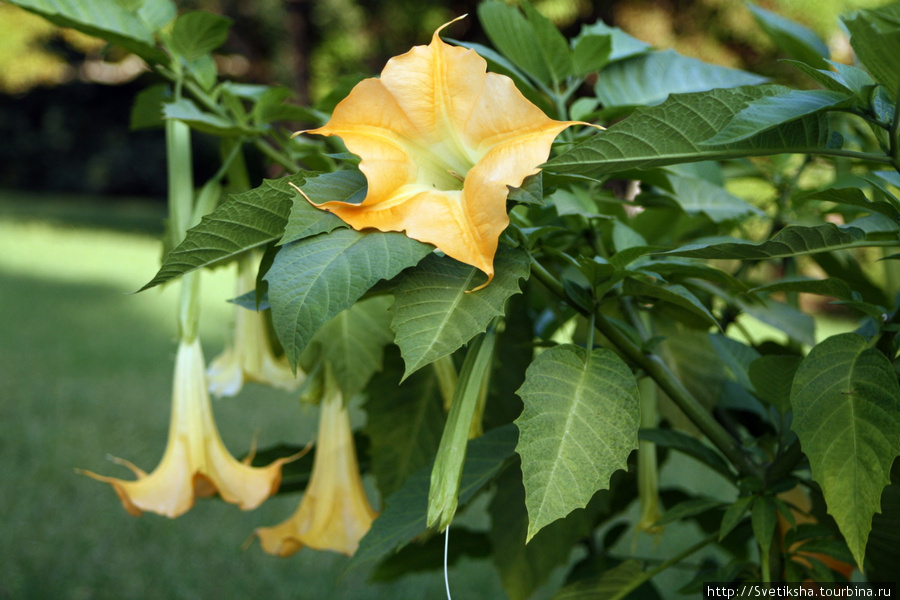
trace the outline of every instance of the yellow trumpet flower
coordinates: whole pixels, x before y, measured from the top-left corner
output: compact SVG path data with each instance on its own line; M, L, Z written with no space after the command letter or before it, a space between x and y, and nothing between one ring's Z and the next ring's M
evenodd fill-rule
M144 510L175 518L193 507L195 498L218 494L226 501L248 510L255 508L278 489L281 481L281 467L294 458L279 459L265 467L251 467L248 460L240 462L233 458L225 447L214 422L207 386L204 358L199 338L189 342L182 339L178 347L174 376L172 408L168 442L162 461L151 474L122 459L113 459L134 472L138 479L131 481L103 476L87 471L78 472L112 485L127 511L134 516L140 516Z
M235 306L234 342L221 354L211 362L207 371L210 392L218 396L236 396L247 380L268 385L290 391L296 389L303 381L302 374L294 375L284 356L276 357L272 350L264 313ZM259 262L249 255L239 263L237 290L238 296L255 287L254 265Z
M325 396L322 400L317 443L311 478L298 509L292 517L276 526L259 528L255 532L265 552L283 557L291 555L305 546L320 550L330 550L350 555L355 552L363 536L367 533L376 514L369 503L362 485L348 412L344 405L339 388L329 375Z
M506 207L509 186L520 187L525 177L539 172L538 166L547 160L553 140L565 128L582 122L552 120L523 96L507 76L486 72L487 62L474 51L448 45L440 39L439 32L454 20L437 29L429 46L417 46L405 54L389 59L380 77L363 80L336 107L327 125L303 133L340 137L351 152L361 157L360 168L368 180L368 193L361 204L333 201L315 205L335 214L356 230L405 231L409 237L432 244L449 256L486 272L489 282L494 273L493 262L500 235L509 223Z

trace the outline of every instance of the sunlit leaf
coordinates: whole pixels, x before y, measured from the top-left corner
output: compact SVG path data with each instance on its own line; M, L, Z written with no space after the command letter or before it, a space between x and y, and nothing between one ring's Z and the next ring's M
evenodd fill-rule
M740 86L761 84L767 79L748 72L703 62L697 59L681 55L672 50L638 56L611 64L602 70L593 89L604 107L631 106L650 106L662 103L671 94L680 94L705 91L717 88L730 88Z
M798 59L818 68L827 68L826 60L830 55L828 47L813 31L795 22L748 2L746 6L751 10L757 22L772 39L780 50L789 56Z
M632 115L604 132L600 132L546 163L545 169L552 172L585 174L593 176L636 168L644 168L688 162L796 152L807 153L826 148L829 137L827 122L821 114L796 120L743 141L721 146L703 146L704 142L713 136L749 103L762 98L784 93L785 88L778 86L751 86L672 96L661 105L639 109Z
M232 196L211 213L203 217L200 223L189 230L184 241L170 252L165 258L162 266L154 278L140 290L147 289L199 268L223 263L251 249L260 247L278 239L282 235L295 193L288 183L302 184L308 173L301 173L276 180L266 180L257 188Z
M779 95L762 98L749 104L712 137L703 142L703 146L729 144L745 140L800 118L818 114L828 110L848 106L853 97L849 93L824 90L790 90Z

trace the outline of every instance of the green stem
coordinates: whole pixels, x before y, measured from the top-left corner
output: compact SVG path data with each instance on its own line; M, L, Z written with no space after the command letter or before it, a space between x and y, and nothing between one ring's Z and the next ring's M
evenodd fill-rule
M761 468L756 465L729 434L673 374L658 355L651 353L646 353L625 334L607 319L599 310L595 309L596 328L624 355L646 371L686 415L734 465L741 473L761 478L763 474ZM567 297L562 284L539 263L533 259L532 264L532 273L553 293L561 299L568 302ZM573 305L572 308L583 313L583 309Z

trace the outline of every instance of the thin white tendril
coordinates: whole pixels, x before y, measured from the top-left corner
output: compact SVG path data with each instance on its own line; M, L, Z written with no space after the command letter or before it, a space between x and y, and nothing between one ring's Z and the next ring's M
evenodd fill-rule
M445 530L445 537L444 560L444 572L445 586L448 600L452 600L449 584L448 569L448 559L449 537L449 524Z

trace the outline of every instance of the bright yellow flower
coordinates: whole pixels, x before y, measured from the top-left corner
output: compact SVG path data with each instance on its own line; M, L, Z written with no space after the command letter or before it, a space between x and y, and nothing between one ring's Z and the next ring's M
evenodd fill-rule
M174 377L172 408L168 444L163 457L157 468L150 475L128 461L115 459L135 472L138 480L128 481L84 471L80 472L93 478L111 484L129 513L136 516L148 511L175 518L193 507L195 497L212 496L217 492L225 501L236 504L245 511L255 508L278 489L281 481L281 466L294 458L280 459L265 467L257 468L233 458L223 444L213 418L205 373L205 363L199 339L190 342L182 341L178 347Z
M434 245L446 254L487 273L489 282L494 273L493 261L500 235L509 223L506 207L509 186L517 187L548 158L552 142L561 131L577 122L552 120L526 99L508 77L486 72L487 62L473 51L443 43L438 34L447 24L435 31L431 43L389 60L380 77L362 80L335 109L327 125L305 132L340 137L350 151L361 157L360 169L368 180L368 194L361 204L331 201L316 206L334 213L356 230L374 228L383 231L405 231L409 237Z
M266 552L284 557L292 554L305 546L320 550L330 550L350 555L355 552L362 537L367 533L376 514L369 503L362 485L348 412L337 385L326 383L327 389L321 407L317 444L311 478L298 509L291 518L273 527L258 528L255 532Z
M294 375L285 357L276 357L272 350L267 326L263 313L235 306L234 342L225 351L211 362L207 371L210 392L218 396L236 396L246 380L273 386L290 391L295 389L303 382L303 377ZM239 263L237 294L241 295L255 288L254 266L259 262L249 255Z

